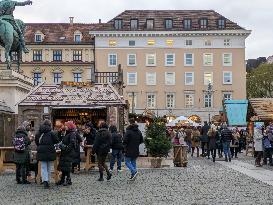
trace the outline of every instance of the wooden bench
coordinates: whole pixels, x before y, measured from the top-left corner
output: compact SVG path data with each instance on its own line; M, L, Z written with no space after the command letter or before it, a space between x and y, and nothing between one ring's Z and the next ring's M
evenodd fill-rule
M0 174L3 174L4 173L6 169L14 169L15 171L16 167L14 163L6 163L5 161L6 153L8 152L12 152L14 151L14 147L0 147Z

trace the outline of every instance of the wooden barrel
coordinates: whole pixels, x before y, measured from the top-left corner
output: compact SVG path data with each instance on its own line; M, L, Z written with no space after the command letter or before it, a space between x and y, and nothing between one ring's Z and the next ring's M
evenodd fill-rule
M188 146L186 145L175 145L173 146L174 152L174 159L173 161L175 166L178 167L187 167L188 160L187 159L187 152Z

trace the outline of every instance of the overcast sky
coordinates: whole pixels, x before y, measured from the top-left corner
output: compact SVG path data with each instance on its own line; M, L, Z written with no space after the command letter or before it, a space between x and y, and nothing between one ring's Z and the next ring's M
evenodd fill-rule
M103 23L113 18L123 11L133 9L175 9L179 10L190 9L213 9L227 18L237 23L241 26L249 30L252 30L252 34L248 38L246 42L246 58L256 58L260 56L264 56L267 57L273 54L273 0L33 0L33 5L15 9L15 18L20 18L26 22L47 23L54 22L69 22L69 16L74 16L77 23L96 23L101 18Z

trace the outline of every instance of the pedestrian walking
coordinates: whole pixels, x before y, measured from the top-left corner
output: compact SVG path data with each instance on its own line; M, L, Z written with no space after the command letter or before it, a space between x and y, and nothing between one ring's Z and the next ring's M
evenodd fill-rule
M188 153L192 152L191 151L192 143L192 129L188 126L185 130L185 141L188 147Z
M254 141L254 146L256 154L255 166L257 167L261 167L262 166L261 163L261 159L263 155L263 137L262 126L259 124L258 123L254 129L254 133L253 137Z
M85 140L85 145L94 145L95 137L96 139L96 134L97 132L92 123L93 122L88 122L87 124L86 122L85 128L83 132L84 132L83 137ZM94 163L95 163L96 159L94 154L92 152L91 155L91 162ZM85 156L87 156L87 152L85 149Z
M107 166L105 162L106 160L106 158L110 150L111 144L111 134L108 130L108 127L106 123L105 122L101 122L100 124L100 128L97 133L93 148L93 152L96 153L98 160L98 164L100 176L98 180L99 181L104 181L103 174L104 170L106 171L107 175L107 180L110 180L112 176L112 175Z
M231 130L228 129L226 124L223 124L223 128L221 132L221 137L223 144L223 148L225 157L225 161L228 162L228 161L231 162L231 158L230 145L232 138L232 134Z
M73 158L76 154L75 153L77 148L76 147L76 141L77 135L76 130L76 126L73 121L69 121L65 123L65 135L64 135L62 140L59 145L59 147L61 150L60 159L58 167L58 170L62 172L61 178L59 182L57 182L57 185L64 185L62 186L72 185L71 174L69 173L71 173Z
M29 180L28 182L27 179L27 172L26 174L27 165L29 162L29 151L28 147L30 144L31 143L26 130L25 127L21 126L17 128L15 135L12 142L14 147L14 162L16 165L16 180L17 184L30 184Z
M56 152L54 144L58 144L58 139L56 135L53 133L52 129L52 125L50 120L45 120L40 127L39 131L36 135L35 138L35 142L37 146L37 160L41 162L41 169L42 181L44 185L44 188L49 188L49 183L51 174L51 170L53 165L53 161L56 160Z
M75 151L72 153L74 154L72 163L72 167L71 171L72 173L76 173L80 172L81 155L80 149L81 151L82 141L83 141L81 136L80 133L79 129L77 127L76 136L75 147Z
M116 159L117 161L117 171L120 172L122 171L121 165L122 163L122 158L123 146L122 137L120 133L118 133L117 128L117 127L113 125L109 127L109 131L111 132L112 138L112 142L111 146L112 150L112 155L110 165L110 171L113 172L115 161Z
M141 131L138 129L138 125L136 124L134 119L130 119L129 121L130 125L127 127L123 142L124 146L125 156L125 163L129 170L130 170L131 174L130 180L135 180L138 174L136 163L136 161L139 155L139 145L143 143L143 137Z
M272 147L271 142L268 136L269 134L269 130L267 129L264 136L263 141L264 152L263 154L264 156L263 161L263 165L267 165L267 159L269 159L269 165L272 166L273 166L272 157Z
M200 141L200 133L198 129L196 128L198 127L194 127L193 129L192 136L192 151L191 155L192 157L195 151L195 147L197 150L197 157L199 157L199 153Z
M236 127L233 131L232 135L232 139L230 147L231 155L232 158L238 158L237 153L238 155L239 149L239 144L240 134L237 128Z
M211 154L213 162L215 162L216 154L216 150L217 146L216 143L218 136L219 138L218 133L215 126L213 124L208 132L209 142L208 160L209 158L210 160L210 154Z
M208 151L208 143L209 141L208 132L210 128L210 127L206 121L205 120L204 125L201 129L201 141L202 153L202 157L205 157Z

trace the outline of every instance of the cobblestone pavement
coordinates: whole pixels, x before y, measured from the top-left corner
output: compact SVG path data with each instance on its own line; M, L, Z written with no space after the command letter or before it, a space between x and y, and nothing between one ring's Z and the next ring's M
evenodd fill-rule
M67 204L98 204L139 205L137 204L146 205L199 204L241 204L245 205L258 204L273 204L273 190L271 186L249 177L219 164L206 159L189 158L188 168L178 168L154 170L148 169L142 169L139 176L135 182L128 182L128 172L115 174L111 181L97 182L98 172L83 173L72 176L73 185L69 187L57 187L53 184L49 190L44 190L42 185L30 184L32 185L17 185L14 180L15 174L7 174L0 176L0 204L10 205L17 204L54 204L58 205Z

